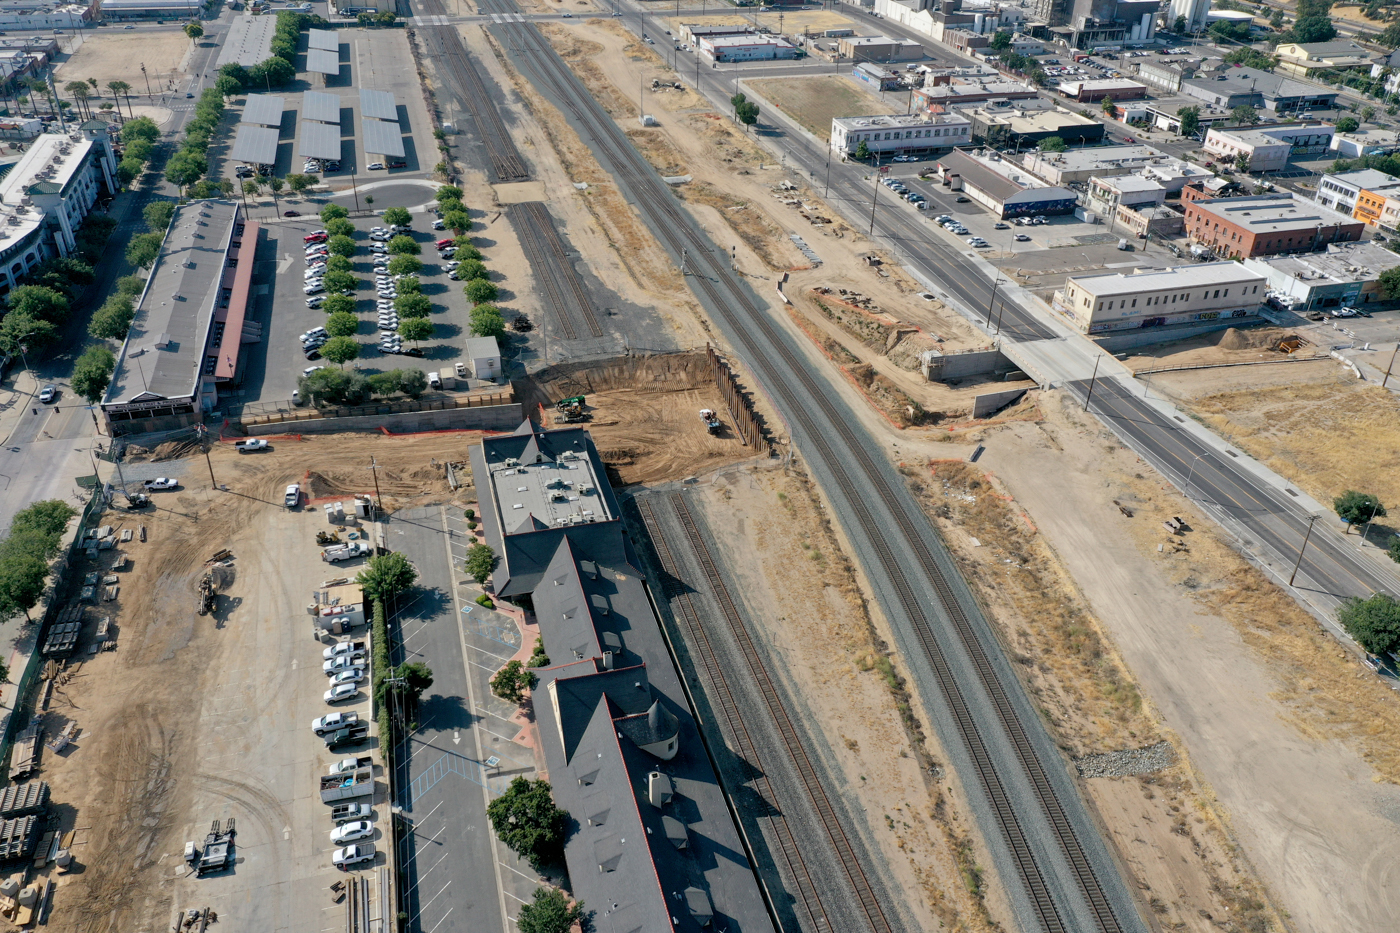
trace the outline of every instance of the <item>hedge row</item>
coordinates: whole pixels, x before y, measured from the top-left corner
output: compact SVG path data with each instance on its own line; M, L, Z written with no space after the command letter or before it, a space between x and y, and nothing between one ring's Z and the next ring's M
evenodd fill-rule
M377 597L373 601L373 610L371 634L371 687L376 705L380 747L387 768L392 768L392 755L397 742L393 720L389 710L387 680L393 675L390 663L386 608L383 598Z

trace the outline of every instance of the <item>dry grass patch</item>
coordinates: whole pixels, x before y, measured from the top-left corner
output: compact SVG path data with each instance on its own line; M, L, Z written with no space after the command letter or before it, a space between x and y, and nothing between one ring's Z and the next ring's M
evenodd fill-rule
M804 78L779 78L748 80L744 82L773 105L791 117L820 140L827 140L830 134L832 118L886 114L890 112L891 105L861 89L851 80L839 74Z

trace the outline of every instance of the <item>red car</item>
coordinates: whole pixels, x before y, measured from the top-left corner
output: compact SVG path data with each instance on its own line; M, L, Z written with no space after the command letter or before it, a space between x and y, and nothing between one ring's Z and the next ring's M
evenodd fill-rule
M325 234L313 234L304 237L304 243L322 243L328 241L329 237Z
M386 164L388 169L404 168L408 167L406 161L391 161Z
M436 242L435 246L439 249L446 248L455 245L455 239L443 239Z

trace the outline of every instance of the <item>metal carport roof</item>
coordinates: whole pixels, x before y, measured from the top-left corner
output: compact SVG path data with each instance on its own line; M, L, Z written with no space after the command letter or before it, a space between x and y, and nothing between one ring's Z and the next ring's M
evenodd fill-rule
M239 125L231 157L236 161L262 165L275 164L279 140L279 130L275 128L251 125Z
M325 123L340 124L341 100L340 95L309 91L303 93L303 102L302 115L303 119L319 121Z
M360 95L361 112L363 116L392 121L398 121L398 115L393 94L387 92L361 88Z
M307 54L307 71L328 75L338 75L340 68L338 51L315 49L310 49Z
M339 160L341 156L341 137L339 125L301 121L298 145L298 154L304 157L311 157L321 159Z
M375 120L363 120L363 137L365 152L396 158L403 158L405 154L401 129L398 123Z
M280 127L285 102L283 97L259 94L248 94L245 106L241 119L241 124L253 124L274 127Z
M338 51L339 47L338 32L334 30L310 29L308 35L309 49L316 49L332 51Z

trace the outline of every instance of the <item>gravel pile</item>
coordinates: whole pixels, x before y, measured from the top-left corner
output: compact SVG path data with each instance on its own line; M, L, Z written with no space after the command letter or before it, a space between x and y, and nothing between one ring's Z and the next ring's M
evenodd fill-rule
M1174 765L1176 761L1174 750L1168 742L1162 742L1148 747L1087 756L1074 761L1080 775L1085 778L1116 777L1151 773Z

